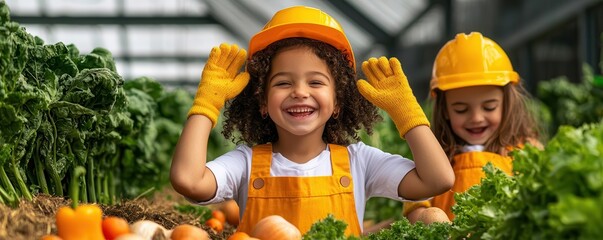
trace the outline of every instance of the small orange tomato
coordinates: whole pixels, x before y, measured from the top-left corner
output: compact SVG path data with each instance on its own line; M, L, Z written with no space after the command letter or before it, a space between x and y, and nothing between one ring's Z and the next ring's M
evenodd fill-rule
M213 210L212 213L212 218L218 219L223 225L226 221L226 217L224 213L220 210Z
M63 239L56 235L48 234L50 235L45 235L39 240L61 240Z
M103 219L102 224L102 229L104 237L108 240L112 240L122 235L126 234L131 233L130 227L128 223L125 219L118 217L112 216L108 216Z
M250 237L247 233L243 232L234 232L230 237L229 235L228 240L246 240L250 239Z
M208 240L209 238L209 234L204 230L195 226L194 226L187 224L181 224L183 225L176 226L173 230L171 234L171 240Z
M223 228L223 225L221 221L215 218L211 218L205 222L205 225L209 227L218 233L222 232Z

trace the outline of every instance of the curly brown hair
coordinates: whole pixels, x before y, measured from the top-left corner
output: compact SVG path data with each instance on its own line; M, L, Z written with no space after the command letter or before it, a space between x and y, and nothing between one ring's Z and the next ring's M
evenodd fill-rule
M347 145L360 139L358 131L364 128L367 133L371 135L373 125L382 119L378 112L378 108L365 99L358 91L356 85L356 75L346 53L338 50L334 47L321 41L305 38L286 38L271 44L264 49L254 54L248 62L247 69L250 75L250 81L242 92L228 103L224 112L225 119L222 133L224 137L236 143L244 143L250 146L277 141L278 136L275 124L270 118L262 118L260 107L266 100L266 90L268 86L268 79L271 68L271 61L275 55L286 49L302 47L310 49L316 56L325 61L331 74L335 80L335 89L337 102L340 107L339 115L336 119L332 117L327 121L322 137L325 142L343 145Z
M500 126L485 144L485 151L501 154L506 156L509 152L509 148L520 147L527 142L534 143L538 143L539 133L540 131L532 113L527 106L527 102L529 95L525 89L521 84L508 84L502 87L503 91L503 109ZM432 127L434 133L440 144L450 159L457 154L463 145L467 144L465 141L454 133L450 124L450 120L446 116L447 109L446 105L445 92L437 89L435 91L435 102L433 110Z

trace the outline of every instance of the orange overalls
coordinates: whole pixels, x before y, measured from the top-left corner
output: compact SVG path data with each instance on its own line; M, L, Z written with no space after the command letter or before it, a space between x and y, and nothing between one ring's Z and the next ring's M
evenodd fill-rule
M429 201L419 202L405 202L403 213L405 216L413 210L419 207L437 207L445 211L450 220L454 219L454 215L452 212L452 207L455 203L454 194L463 192L467 190L471 187L480 183L485 174L482 169L488 162L492 162L495 167L499 168L504 172L512 176L512 157L504 156L495 153L487 152L466 152L464 153L458 154L453 157L453 169L456 179L454 185L449 191L435 197Z
M343 146L329 144L333 174L329 176L301 177L270 176L270 171L272 156L272 145L266 144L252 147L252 160L247 203L242 219L237 230L250 233L257 222L268 215L279 215L297 227L303 235L309 230L312 224L327 217L331 213L336 219L341 220L348 224L345 233L349 235L361 236L361 231L356 212L353 189L353 185L347 148Z

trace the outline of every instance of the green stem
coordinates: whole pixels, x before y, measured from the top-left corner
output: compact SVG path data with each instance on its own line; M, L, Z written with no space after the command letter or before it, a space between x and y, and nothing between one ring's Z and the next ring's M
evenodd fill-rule
M75 209L77 208L79 201L79 188L78 179L87 172L85 168L81 166L78 166L74 168L72 175L72 177L69 188L70 188L70 193L69 193L72 200L72 208Z
M15 194L13 195L16 196L17 196L16 190L15 189L10 181L10 180L7 175L4 169L4 167L3 167L1 168L0 169L0 179L3 184L8 188L9 193Z
M55 195L59 196L63 196L63 188L61 182L61 180L58 174L54 168L50 163L51 162L47 161L45 163L46 169L50 174L50 179L53 181L55 190Z
M93 158L88 157L86 162L87 170L86 174L88 186L87 185L88 190L88 194L90 202L95 203L97 202L96 194L94 170L94 163Z
M55 124L53 119L50 115L50 114L51 113L47 114L47 118L51 123L54 129L54 134L52 154L54 155L52 157L48 156L48 157L53 159L47 159L44 161L46 169L49 173L50 175L50 179L53 181L55 190L54 194L58 196L63 196L63 189L60 176L59 176L51 162L56 162L56 135L57 133Z
M96 191L97 197L102 203L106 203L108 202L107 195L108 194L107 189L104 188L102 183L107 177L108 172L115 171L115 168L111 168L107 166L107 161L105 161L106 157L107 154L103 154L103 158L99 158L98 164L95 169L97 173L95 177Z
M99 202L106 203L107 203L106 198L103 197L105 197L104 194L105 189L103 188L102 181L106 178L105 175L106 173L101 175L99 172L95 177L96 195L97 199L99 199ZM99 169L98 167L97 170Z
M8 205L12 207L16 206L17 201L14 200L16 200L12 195L8 193L1 187L0 188L0 201L2 204L6 204L8 201ZM7 202L3 201L6 200Z
M121 171L118 165L125 150L118 150L116 156L112 159L111 164L111 168L116 170L113 171L109 171L108 178L109 190L109 194L110 204L114 204L116 199L116 195L115 174L118 170L117 174L121 173ZM117 177L122 176L120 175ZM117 178L120 179L122 178Z
M39 155L37 152L33 155L36 174L38 181L43 193L48 194L49 194L49 190L47 184L45 176L44 171L43 165L39 157ZM36 152L39 148L39 141L36 141L36 146L35 150Z
M141 193L132 200L137 200L154 191L155 189L155 187L153 186L143 192Z
M8 193L2 188L0 186L0 199L1 199L3 204L5 204L5 201L3 200L6 200L8 204L7 205L13 208L17 207L19 204L19 200L15 195Z
M108 178L106 175L102 180L102 185L103 189L102 194L103 203L108 204L106 203L112 204L112 202L109 195L108 188ZM99 178L99 184L101 184L101 180Z
M86 176L84 175L82 176L81 177L81 183L82 181L81 188L81 201L85 203L88 203L87 186L87 182L85 178Z
M113 178L114 173L112 171L108 173L107 182L107 190L108 194L109 202L111 205L115 204L115 191L114 180L114 176Z
M22 193L22 197L23 196L29 201L33 200L33 198L26 185L22 177L17 164L16 159L15 153L18 152L13 150L11 160L11 162L9 163L11 171L12 171L19 187L19 189ZM21 139L22 135L18 137Z

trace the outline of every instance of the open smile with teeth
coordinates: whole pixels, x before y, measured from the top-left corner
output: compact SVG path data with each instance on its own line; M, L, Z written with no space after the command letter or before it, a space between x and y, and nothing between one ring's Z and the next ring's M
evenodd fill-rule
M290 108L286 109L286 112L291 115L295 117L301 117L306 116L312 114L315 110L314 108L306 107L299 107L295 108Z
M477 128L466 128L467 131L472 134L480 134L484 132L488 128L486 127L481 127Z

